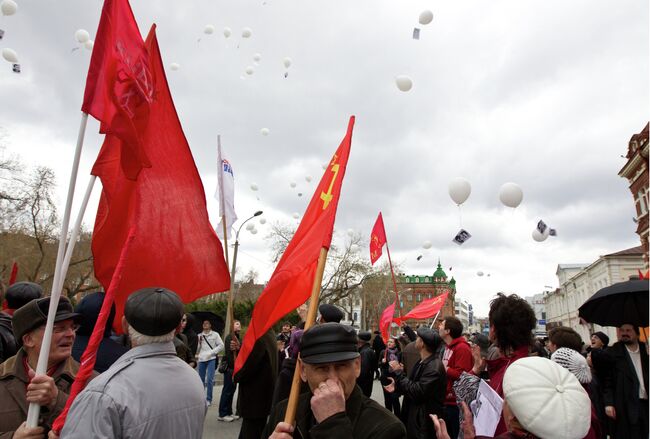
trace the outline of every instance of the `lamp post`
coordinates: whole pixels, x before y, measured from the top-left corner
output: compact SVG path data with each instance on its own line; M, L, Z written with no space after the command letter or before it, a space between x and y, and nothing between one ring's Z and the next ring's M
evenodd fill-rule
M235 275L238 251L239 243L239 235L243 226L250 220L254 218L263 214L262 210L256 212L250 217L243 221L239 227L236 233L234 246L233 259L231 271L231 281L229 294L228 299L228 304L226 320L226 326L228 333L232 333L234 331L233 306L233 300L235 280Z

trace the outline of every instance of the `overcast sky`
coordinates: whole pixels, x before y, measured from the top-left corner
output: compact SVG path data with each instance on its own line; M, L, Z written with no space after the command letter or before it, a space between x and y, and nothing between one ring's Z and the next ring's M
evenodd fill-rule
M530 296L558 283L555 272L558 263L592 262L602 255L638 245L633 201L625 180L618 176L631 134L639 132L649 120L649 12L646 0L448 1L394 1L206 0L182 1L133 1L133 9L143 36L155 21L174 101L205 187L211 218L218 223L218 204L212 197L216 184L216 136L221 133L224 152L233 165L236 181L236 210L241 219L262 208L268 221L255 236L242 230L239 264L243 273L254 267L264 282L274 270L266 246L269 221L295 222L291 213L303 213L326 163L344 136L349 115L358 117L336 223L339 240L351 228L368 237L378 211L382 210L393 259L409 274L433 274L438 257L456 279L458 296L474 304L478 315L486 315L489 301L498 290ZM12 73L10 64L0 59L0 126L7 132L6 152L18 154L28 165L48 165L57 172L59 203L63 206L80 117L81 103L90 54L74 40L75 29L86 28L94 39L103 2L96 0L36 1L18 0L18 14L0 18L0 28L6 32L0 48L12 47L18 54L23 73ZM472 182L472 195L462 207L462 226L474 236L460 248L451 241L461 226L458 209L448 196L448 181L460 175ZM89 122L78 184L79 200L102 140L96 120ZM525 199L515 211L499 203L498 188L510 180L522 186ZM558 236L537 244L530 236L539 218L558 230ZM407 74L414 82L410 92L399 92L394 77ZM433 11L434 21L423 27L417 19L425 8ZM97 205L96 196L84 221L91 227ZM253 30L250 39L240 38L244 26ZM211 36L202 32L207 24L217 28ZM421 27L420 40L411 39L415 27ZM282 64L284 56L294 61L287 71ZM233 29L229 40L222 35L225 27ZM428 239L434 246L427 251L421 246ZM258 66L252 61L255 53L262 55ZM181 65L177 72L170 69L171 62ZM245 73L247 66L255 67L252 76ZM479 270L492 276L476 276Z

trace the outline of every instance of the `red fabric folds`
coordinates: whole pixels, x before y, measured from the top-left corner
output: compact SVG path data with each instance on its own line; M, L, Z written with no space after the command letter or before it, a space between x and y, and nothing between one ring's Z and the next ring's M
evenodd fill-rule
M396 302L393 302L392 304L385 308L381 315L379 325L381 336L385 343L388 341L389 335L389 331L390 325L393 320L395 310Z
M399 325L410 319L425 319L433 317L442 309L449 293L446 292L431 299L428 299L423 301L406 314L401 317L396 317L393 321Z

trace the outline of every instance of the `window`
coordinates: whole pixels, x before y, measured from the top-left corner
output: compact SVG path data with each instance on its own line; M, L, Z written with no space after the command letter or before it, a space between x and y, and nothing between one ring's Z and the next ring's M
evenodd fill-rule
M358 314L359 313L355 312L353 314L353 321L357 321L358 319Z
M420 294L417 295L417 300L418 302L422 301L422 295Z
M639 203L640 209L640 214L643 215L648 212L647 211L647 207L645 198L642 190L639 190L637 195L639 195L637 199Z
M414 279L415 283L419 283L419 277L415 277Z

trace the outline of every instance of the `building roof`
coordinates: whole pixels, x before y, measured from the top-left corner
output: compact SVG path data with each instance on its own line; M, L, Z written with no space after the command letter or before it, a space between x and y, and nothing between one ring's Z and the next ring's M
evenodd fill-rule
M641 246L638 246L634 247L623 250L614 253L603 255L606 256L618 256L635 255L639 255L644 253L643 247Z
M447 276L444 270L443 270L439 259L436 271L433 274L434 279L437 278L447 278Z
M571 264L558 264L558 270L561 269L581 269L586 267L590 265L590 263L575 263Z

